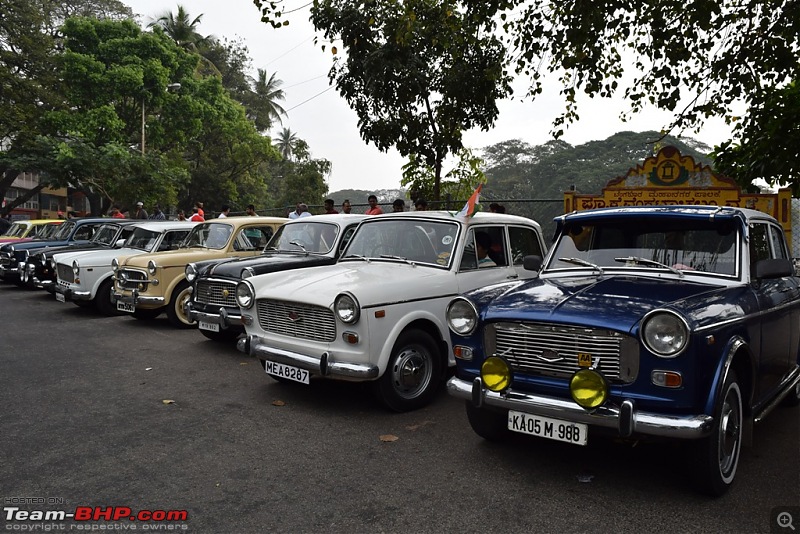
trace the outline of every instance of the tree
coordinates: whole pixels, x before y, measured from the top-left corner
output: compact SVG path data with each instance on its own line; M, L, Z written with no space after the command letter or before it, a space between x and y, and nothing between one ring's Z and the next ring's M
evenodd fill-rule
M288 128L284 128L279 132L274 144L276 148L277 148L284 160L291 160L294 154L299 139L295 133Z
M267 71L259 68L257 72L257 77L252 80L252 90L246 99L246 106L248 110L248 116L254 123L258 131L264 132L270 129L275 121L281 123L281 116L286 115L286 111L277 103L285 99L285 92L279 87L283 84L282 80L276 78L276 72L267 77Z
M499 0L487 2L449 2L444 9L480 4L485 19L503 21L507 66L530 81L527 95L534 99L542 93L547 75L557 75L566 108L554 121L552 133L556 139L579 117L579 94L595 99L622 95L631 106L623 119L651 105L674 113L674 122L665 129L667 133L700 126L708 117L717 116L733 122L736 118L735 103L740 102L753 114L769 115L766 105L778 104L772 96L786 87L789 80L800 80L800 3L795 0L695 0L689 3L676 0L621 2L606 0L591 2L553 2L542 0ZM360 9L377 26L384 26L383 11L399 4L392 0L377 0L354 6L348 24L360 31L345 34L338 28L336 19L313 18L316 26L332 36L338 35L372 43L372 27L354 12ZM767 144L749 149L745 146L755 139L746 128L737 129L738 141L726 147L741 145L740 157L751 156L729 169L760 168L765 160L780 161L784 148ZM772 137L795 142L786 147L793 156L784 162L784 175L791 176L792 183L798 182L800 139L787 120L780 131L772 129ZM283 4L266 0L253 0L262 12L262 20L276 27L286 23ZM428 61L445 60L455 43L444 40L443 48L428 56ZM329 0L315 0L315 13L334 3ZM379 80L383 75L380 67L370 71ZM428 18L419 17L420 24L436 23ZM403 2L416 8L418 2ZM345 46L353 42L344 38Z
M341 39L346 55L344 59L337 58L329 74L331 81L357 114L361 138L384 151L394 147L403 155L432 168L434 173L433 199L439 199L443 163L448 154L457 153L462 147L462 132L475 127L488 128L498 116L496 101L510 92L509 77L504 68L505 50L493 33L495 25L484 2L458 3L415 0L403 2L367 2L358 4L345 0L314 1L312 22L329 40Z
M178 5L176 13L166 12L148 24L149 28L159 27L181 47L188 51L198 54L202 59L201 74L220 74L219 69L207 56L216 44L216 39L213 35L205 36L199 33L197 29L204 14L197 15L193 20L184 6Z

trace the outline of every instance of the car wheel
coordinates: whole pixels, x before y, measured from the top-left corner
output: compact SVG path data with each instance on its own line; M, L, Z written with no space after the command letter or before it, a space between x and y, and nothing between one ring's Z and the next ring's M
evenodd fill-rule
M167 308L167 316L172 325L181 328L189 328L198 326L196 321L191 321L186 313L185 308L186 303L190 300L192 292L192 288L190 284L184 280L177 285L173 291L171 300Z
M201 334L212 341L229 343L236 341L241 333L241 331L233 329L222 329L218 332L200 329Z
M740 457L743 428L743 416L742 395L735 372L730 369L715 410L715 418L712 434L697 443L696 459L698 463L696 472L698 487L705 493L715 496L721 496L729 489L734 480Z
M139 320L152 320L156 318L161 314L163 310L162 308L150 309L144 309L136 308L132 315L135 318Z
M118 315L119 313L116 308L116 304L111 301L111 292L113 285L113 279L108 279L100 285L94 300L95 305L99 312L105 315Z
M495 442L501 441L510 435L508 428L508 416L507 411L503 411L490 408L478 408L470 401L466 401L466 410L469 423L475 433L486 440Z
M403 412L418 409L430 403L437 391L440 382L442 359L431 336L420 330L409 330L401 334L395 344L387 367L382 377L375 382L375 391L378 398L386 407L394 411Z

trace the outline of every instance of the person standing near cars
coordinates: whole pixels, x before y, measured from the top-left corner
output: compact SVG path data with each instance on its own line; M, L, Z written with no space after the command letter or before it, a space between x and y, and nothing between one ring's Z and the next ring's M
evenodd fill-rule
M342 213L346 214L350 214L352 208L349 199L345 199L342 204Z
M324 204L325 214L336 214L340 213L334 208L334 203L333 199L325 199Z
M383 214L383 210L377 205L377 199L376 195L369 195L368 197L369 209L366 210L365 215L376 215Z
M143 208L143 202L140 201L136 203L136 210L131 218L136 219L148 219L148 215L147 211Z
M255 207L253 204L249 204L246 208L246 215L249 216L258 216L258 215L255 211Z
M393 212L404 212L405 210L405 202L401 199L397 199L393 202L392 209L393 207Z
M229 215L230 210L230 206L226 205L222 205L220 215L219 213L218 218L227 218Z

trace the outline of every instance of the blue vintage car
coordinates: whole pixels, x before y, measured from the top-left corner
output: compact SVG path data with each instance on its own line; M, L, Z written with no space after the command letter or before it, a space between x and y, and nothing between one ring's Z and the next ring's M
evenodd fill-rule
M558 218L555 242L546 258L526 257L525 267L541 272L533 281L515 281L474 290L452 300L446 313L458 372L448 383L448 392L465 400L468 419L476 434L495 441L515 432L581 445L600 433L625 438L661 437L691 440L697 464L691 470L701 490L718 496L734 482L742 444L757 423L779 403L800 404L800 281L793 269L782 227L770 216L755 210L707 206L657 206L603 209L572 213Z

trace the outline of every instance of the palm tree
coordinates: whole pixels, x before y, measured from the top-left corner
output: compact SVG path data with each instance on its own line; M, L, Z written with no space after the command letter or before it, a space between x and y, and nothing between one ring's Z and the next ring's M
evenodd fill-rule
M278 135L274 144L285 160L289 160L293 155L297 144L300 140L295 133L288 128L283 128Z
M212 35L204 36L196 30L202 19L203 13L192 19L188 11L182 6L178 4L176 13L166 12L148 24L149 28L158 27L181 47L200 56L208 70L215 74L219 74L219 69L204 55L216 42L216 38Z
M278 88L283 84L282 80L276 78L276 72L268 77L266 69L257 69L257 79L251 79L252 87L248 109L248 115L254 123L258 131L263 132L269 130L275 121L282 124L281 115L286 116L286 111L277 102L285 99L285 92Z

